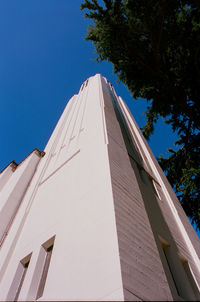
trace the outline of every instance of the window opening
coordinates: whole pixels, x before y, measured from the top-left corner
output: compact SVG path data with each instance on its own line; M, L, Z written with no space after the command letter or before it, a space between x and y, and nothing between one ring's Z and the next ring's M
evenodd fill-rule
M21 263L23 267L23 269L20 282L17 290L16 295L14 299L14 301L17 301L22 287L27 271L30 261L30 260L24 264Z
M10 289L7 296L7 300L14 301L18 301L19 296L24 282L25 278L32 254L29 254L29 255L22 259L19 264L14 278Z
M182 264L184 270L187 276L189 282L194 294L198 301L199 299L200 301L200 292L199 287L193 272L192 271L192 270L187 260L180 254L179 253L179 257Z
M173 283L175 287L178 296L187 301L188 300L199 300L199 291L193 275L191 271L188 263L187 260L180 256L180 254L175 251L166 241L159 236L166 261L167 262L170 274L173 280Z
M152 179L151 179L153 190L156 196L161 200L161 197L159 192L157 186L156 182Z
M143 183L148 186L148 178L147 174L143 168L137 164L137 165L139 172L140 177Z
M178 295L181 296L180 292L178 288L177 281L176 283L175 277L174 275L172 266L170 256L170 246L167 244L165 244L162 242L161 241L163 250L165 257L166 261L168 265L169 270L175 286L176 290Z
M37 292L36 299L39 299L43 294L47 277L48 272L51 259L53 248L53 244L51 241L51 244L47 246L45 244L41 247L45 250L45 254L44 257L45 257L43 266L40 280ZM53 240L53 242L55 238L54 236Z
M83 83L81 89L81 91L84 89L85 83Z

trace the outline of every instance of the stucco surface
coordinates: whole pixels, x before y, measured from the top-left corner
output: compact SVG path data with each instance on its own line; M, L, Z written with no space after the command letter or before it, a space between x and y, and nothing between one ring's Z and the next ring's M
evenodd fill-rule
M189 292L188 297L193 297L188 282L178 257L179 252L190 263L197 285L200 281L199 264L199 241L187 218L137 126L121 98L117 97L113 88L107 80L100 75L96 75L83 83L78 94L73 96L68 103L45 149L45 156L41 158L33 153L13 173L8 166L0 180L4 198L0 205L3 217L1 223L8 224L13 214L14 218L0 251L0 301L13 300L16 292L15 283L20 261L29 255L30 261L20 293L19 300L26 301L36 299L45 257L44 243L55 237L51 259L43 294L37 301L74 300L125 301L160 301L183 300L178 294L164 258L159 236L168 241L175 256L175 266L183 271L184 278L183 287ZM151 182L154 181L159 195L156 195ZM3 212L4 207L8 213L13 213L8 215ZM21 202L17 210L14 205Z

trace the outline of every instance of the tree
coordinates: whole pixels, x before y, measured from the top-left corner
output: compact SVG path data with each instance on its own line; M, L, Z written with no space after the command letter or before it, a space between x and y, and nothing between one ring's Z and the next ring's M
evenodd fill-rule
M179 147L178 151L170 150L170 156L166 158L159 157L159 161L171 184L174 188L187 214L200 230L200 0L102 0L86 0L80 7L87 10L85 16L93 21L93 25L89 26L86 39L93 42L98 61L106 60L113 63L114 71L118 77L128 88L135 99L139 97L147 99L148 103L146 114L146 123L142 130L147 139L153 133L155 124L159 117L163 117L166 123L171 124L173 131L177 131L180 139L175 143Z

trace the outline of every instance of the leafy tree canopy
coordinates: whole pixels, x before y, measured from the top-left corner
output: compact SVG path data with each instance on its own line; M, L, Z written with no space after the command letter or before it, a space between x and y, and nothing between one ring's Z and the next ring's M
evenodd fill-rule
M98 61L106 60L113 63L114 71L117 75L119 80L125 84L135 98L141 97L147 99L148 103L146 114L146 124L142 129L147 139L153 132L155 123L161 115L167 123L171 124L173 130L178 132L179 140L175 143L179 147L179 151L169 150L170 154L168 158L160 157L159 161L165 171L170 182L175 189L187 214L200 229L200 102L200 0L98 0L86 0L80 7L87 10L85 16L93 21L93 25L89 26L86 40L91 40L95 47Z

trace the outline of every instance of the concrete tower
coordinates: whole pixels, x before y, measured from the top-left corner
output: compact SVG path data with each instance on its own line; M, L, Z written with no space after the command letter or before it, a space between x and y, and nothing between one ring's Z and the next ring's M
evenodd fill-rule
M13 162L0 173L0 188L1 192L0 213L0 301L7 301L88 300L151 301L160 300L169 301L200 300L199 288L200 284L200 243L179 202L141 133L136 123L122 99L117 96L111 84L102 75L95 75L83 83L78 94L72 97L62 115L44 151L35 150L19 165Z

